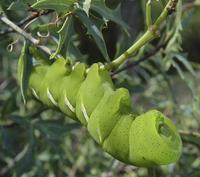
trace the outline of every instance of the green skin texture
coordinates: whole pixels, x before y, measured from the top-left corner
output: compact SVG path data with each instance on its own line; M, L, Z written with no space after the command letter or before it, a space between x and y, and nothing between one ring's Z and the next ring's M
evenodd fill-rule
M70 64L69 60L61 59L57 59L52 65L36 65L33 69L29 81L29 87L35 97L42 102L50 107L59 109L68 116L84 125L97 143L107 152L115 158L125 163L143 167L168 164L178 160L182 151L182 144L181 139L172 121L165 117L163 114L156 110L149 111L139 116L135 116L131 111L131 104L130 95L127 89L123 88L115 89L111 78L109 72L98 64L94 64L88 69L85 64L80 63L73 66Z

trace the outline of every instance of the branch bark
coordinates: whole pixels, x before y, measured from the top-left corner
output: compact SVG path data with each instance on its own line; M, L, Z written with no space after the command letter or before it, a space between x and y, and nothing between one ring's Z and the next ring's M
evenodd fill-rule
M160 15L157 19L154 24L153 23L144 34L133 44L130 48L117 58L110 63L109 63L104 67L112 71L113 70L115 70L120 66L127 61L127 59L131 57L133 55L142 47L146 44L154 39L159 36L159 28L162 23L166 20L168 16L174 12L177 4L178 2L178 0L169 0L167 4ZM151 17L147 17L148 20Z
M113 76L118 74L130 68L138 66L139 64L147 60L149 60L149 58L155 55L160 49L165 47L166 43L162 44L155 48L153 51L148 53L138 60L130 63L127 65L115 71L111 74Z
M51 53L50 49L44 46L38 44L41 42L39 40L34 38L31 34L28 33L18 26L8 19L5 15L1 15L0 17L0 21L4 22L5 24L21 35L26 39L28 40L43 51L44 52L50 55L51 55Z
M49 11L44 11L31 14L31 15L24 19L22 19L18 24L17 22L17 26L22 27L23 27L30 22L35 19L41 16L47 15L55 11L51 10L47 10ZM12 28L10 28L0 31L0 37L3 36L7 35L7 34L15 32L16 31Z

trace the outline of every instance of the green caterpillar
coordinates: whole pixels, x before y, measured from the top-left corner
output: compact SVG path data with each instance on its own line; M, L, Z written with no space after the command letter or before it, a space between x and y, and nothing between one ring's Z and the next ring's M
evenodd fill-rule
M177 161L180 156L182 147L181 139L173 123L161 113L154 109L139 116L135 116L131 112L131 105L130 96L128 90L124 88L115 89L115 88L109 73L102 64L94 64L88 68L82 63L70 64L70 60L61 59L57 59L53 64L37 65L33 67L29 80L29 87L33 95L39 100L50 107L59 109L68 116L84 125L95 140L103 149L117 159L125 163L137 166L147 167L157 165L168 164Z

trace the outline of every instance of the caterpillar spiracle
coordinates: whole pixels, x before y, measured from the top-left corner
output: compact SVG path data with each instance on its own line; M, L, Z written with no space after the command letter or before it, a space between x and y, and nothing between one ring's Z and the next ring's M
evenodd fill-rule
M89 68L83 63L70 64L69 60L62 59L58 59L52 64L43 64L35 65L31 72L29 80L29 87L33 96L49 107L55 107L68 116L84 125L97 143L107 152L115 158L125 163L137 166L147 167L157 165L168 164L177 161L181 154L182 144L181 139L176 129L171 120L166 117L160 112L156 110L152 110L138 116L132 115L131 106L131 102L129 92L126 88L120 88L116 89L113 83L108 70L107 70L99 64L94 64Z

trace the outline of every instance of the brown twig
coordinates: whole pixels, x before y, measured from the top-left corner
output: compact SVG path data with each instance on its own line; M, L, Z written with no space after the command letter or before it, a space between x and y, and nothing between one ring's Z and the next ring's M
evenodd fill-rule
M47 15L55 11L52 10L46 10L48 11L44 11L38 12L40 11L32 13L31 15L24 19L22 19L18 24L17 22L17 26L22 27L23 27L31 21L39 17ZM3 36L7 35L7 34L15 32L15 30L11 28L10 28L0 31L0 37Z
M28 40L44 52L50 55L51 55L51 50L45 46L39 45L40 41L40 40L35 38L30 34L28 33L24 30L18 26L10 20L4 15L1 15L0 17L0 21L1 21L11 28L22 36L27 40Z
M30 41L35 45L38 45L39 44L39 40L34 38L33 37L32 35L26 32L21 28L14 23L10 20L4 15L0 16L0 21L1 21L14 30L20 34L26 39Z

